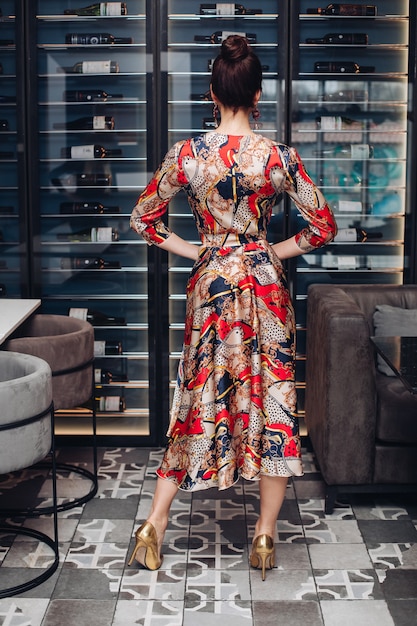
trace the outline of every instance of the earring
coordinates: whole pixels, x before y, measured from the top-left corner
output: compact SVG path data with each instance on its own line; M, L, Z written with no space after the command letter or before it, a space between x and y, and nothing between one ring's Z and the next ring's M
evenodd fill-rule
M214 103L213 108L213 114L214 124L215 128L217 128L219 124L218 123L218 117L219 111L218 107L216 103Z
M260 112L257 106L257 104L254 109L252 111L252 117L254 121L254 129L257 130L260 128L258 121L261 116Z

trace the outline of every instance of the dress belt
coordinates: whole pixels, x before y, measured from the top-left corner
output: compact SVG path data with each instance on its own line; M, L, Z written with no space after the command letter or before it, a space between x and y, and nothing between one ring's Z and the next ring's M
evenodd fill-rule
M227 233L213 234L201 234L202 246L206 248L211 247L220 247L218 248L233 246L239 246L250 243L265 241L265 237L258 235L243 234L232 232Z

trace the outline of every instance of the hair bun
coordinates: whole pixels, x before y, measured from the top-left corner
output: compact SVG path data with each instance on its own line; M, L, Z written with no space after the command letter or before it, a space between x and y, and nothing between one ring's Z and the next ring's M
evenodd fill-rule
M240 35L230 35L222 42L221 49L221 55L224 60L230 62L234 62L239 61L247 57L249 53L250 47L248 42L246 38Z

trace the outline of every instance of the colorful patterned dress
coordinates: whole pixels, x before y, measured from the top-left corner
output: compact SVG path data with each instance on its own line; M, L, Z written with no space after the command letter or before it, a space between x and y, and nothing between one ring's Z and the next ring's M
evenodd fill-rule
M203 243L188 280L184 344L179 366L168 434L169 442L157 476L172 480L183 490L197 490L215 486L223 490L234 484L240 476L257 481L262 474L273 476L303 475L296 409L295 372L295 327L294 314L281 262L266 239L266 229L278 195L284 191L290 195L306 222L305 228L296 235L297 244L305 253L332 240L337 229L332 212L308 175L295 149L256 135L232 136L210 132L174 145L151 181L139 198L131 216L131 225L149 244L162 242L172 233L162 220L170 200L181 189L185 191Z

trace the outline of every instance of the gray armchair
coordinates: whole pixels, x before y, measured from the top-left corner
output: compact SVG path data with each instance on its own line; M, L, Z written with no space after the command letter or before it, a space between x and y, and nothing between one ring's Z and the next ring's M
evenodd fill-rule
M308 434L321 472L326 485L325 513L331 513L339 492L417 491L417 396L412 395L398 378L378 372L376 365L376 355L369 337L374 334L373 317L376 306L383 304L410 309L417 309L417 285L330 285L316 284L309 287L307 306L307 356L305 418ZM393 328L392 335L401 334L401 328Z

